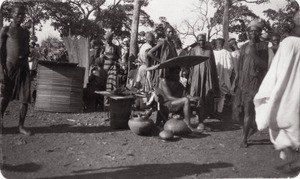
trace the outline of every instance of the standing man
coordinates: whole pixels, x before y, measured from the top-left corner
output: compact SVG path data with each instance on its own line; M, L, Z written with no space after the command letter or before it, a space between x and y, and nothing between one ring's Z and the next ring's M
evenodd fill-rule
M269 70L264 79L254 99L256 114L256 121L259 131L267 128L269 129L270 139L273 144L275 149L281 151L280 156L281 159L285 160L284 165L279 168L287 172L291 172L295 171L299 172L300 162L298 155L300 146L300 95L299 90L300 82L299 78L300 74L300 12L298 8L293 18L294 27L290 36L285 38L280 44ZM299 176L294 178L299 178Z
M141 46L140 51L138 55L138 60L140 64L138 71L136 80L136 84L135 86L140 90L145 92L149 92L151 89L152 88L150 71L146 71L146 68L151 66L155 64L154 63L148 56L148 53L150 49L154 46L155 42L155 38L153 33L149 32L147 32L145 36L146 40L146 43L145 43Z
M202 63L191 68L189 80L190 85L191 83L190 90L190 95L193 97L200 97L199 110L197 110L199 121L198 129L202 131L204 128L204 119L209 116L214 118L214 98L219 95L219 85L216 66L215 60L212 48L206 44L206 34L200 34L197 38L198 44L190 50L190 55L197 56L195 55L207 56L211 58Z
M223 38L217 38L215 42L215 47L214 54L216 62L220 91L220 99L218 103L217 112L222 114L226 96L232 94L232 87L230 79L233 67L232 57L230 52L228 50L224 49L224 45L225 41Z
M3 116L6 109L8 105L10 100L19 100L21 104L19 119L19 133L29 135L32 133L24 128L24 123L28 108L28 102L29 104L31 99L30 92L30 72L28 63L29 49L29 38L30 34L28 30L21 27L21 23L24 21L26 8L20 5L13 8L12 13L13 22L9 26L3 27L0 33L0 58L1 62L0 75L1 95L0 100L1 114L0 118L1 122L1 128L3 125Z
M248 26L248 30L249 42L245 43L241 48L241 55L239 60L238 79L238 85L233 107L233 117L238 121L243 120L243 139L240 147L248 147L248 137L257 131L255 123L255 113L253 99L255 95L258 91L260 85L267 71L268 67L268 49L264 42L260 40L260 37L263 25L260 21L254 20Z

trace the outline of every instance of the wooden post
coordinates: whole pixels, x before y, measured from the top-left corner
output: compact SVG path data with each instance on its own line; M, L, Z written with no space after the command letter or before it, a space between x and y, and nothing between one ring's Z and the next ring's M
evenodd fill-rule
M130 46L128 66L128 71L130 70L132 63L137 56L138 52L138 47L137 43L138 39L138 34L139 20L140 12L142 1L143 0L135 0L134 3L134 7L132 23L131 30Z

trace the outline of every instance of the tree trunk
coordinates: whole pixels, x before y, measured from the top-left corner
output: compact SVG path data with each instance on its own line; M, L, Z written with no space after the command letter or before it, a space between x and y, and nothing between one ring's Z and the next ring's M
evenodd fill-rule
M138 47L137 43L138 39L138 34L139 20L141 5L141 1L143 0L135 0L134 3L134 9L133 13L131 31L130 46L128 68L129 71L131 68L132 63L134 59L136 59L138 52Z
M225 41L225 46L226 48L227 44L229 37L229 9L231 2L231 0L225 0L224 8L223 19L222 26L223 24L223 37Z

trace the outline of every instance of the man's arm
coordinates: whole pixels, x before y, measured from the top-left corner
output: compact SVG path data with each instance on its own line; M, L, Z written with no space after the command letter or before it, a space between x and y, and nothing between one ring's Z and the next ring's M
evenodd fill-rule
M3 27L0 32L0 69L1 67L0 72L0 83L3 83L5 80L6 75L7 76L6 59L6 43L8 27Z
M160 59L158 58L154 55L157 50L158 52L158 49L162 47L163 43L164 42L159 42L158 44L151 49L149 51L147 54L147 56L160 63Z

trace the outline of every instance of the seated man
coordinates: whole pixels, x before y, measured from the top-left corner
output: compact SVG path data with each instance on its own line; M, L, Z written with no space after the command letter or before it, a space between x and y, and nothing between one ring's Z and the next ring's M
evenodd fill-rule
M180 83L179 79L179 75L180 68L170 68L169 74L165 77L160 80L158 88L155 89L155 92L157 99L156 99L159 104L159 110L161 111L174 113L181 114L183 113L184 117L183 121L184 120L189 128L193 131L197 130L191 126L190 117L191 112L190 99L187 97L181 97L183 96L184 88L182 84Z

